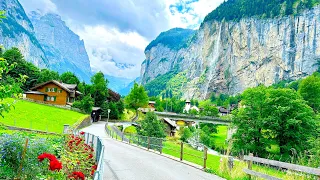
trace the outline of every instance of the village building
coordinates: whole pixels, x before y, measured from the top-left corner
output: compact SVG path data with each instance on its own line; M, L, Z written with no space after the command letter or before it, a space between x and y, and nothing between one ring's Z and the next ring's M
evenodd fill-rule
M191 106L191 101L190 100L186 100L185 105L185 109L184 107L183 113L189 113L190 110L196 110L198 113L200 111L198 107L194 106Z
M60 82L55 80L51 80L40 84L30 89L30 91L25 92L27 100L28 99L32 99L30 100L38 101L50 104L59 105L63 105L63 106L67 105L71 105L75 101L78 96L82 94L81 92L77 91L77 85L75 84L68 84Z

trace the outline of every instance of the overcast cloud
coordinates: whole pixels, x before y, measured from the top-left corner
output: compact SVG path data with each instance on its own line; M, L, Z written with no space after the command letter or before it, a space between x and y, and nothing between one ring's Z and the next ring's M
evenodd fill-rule
M33 10L39 10L45 13L49 12L59 14L69 27L72 30L83 39L90 59L90 63L93 71L101 71L109 75L129 78L132 79L139 76L141 62L145 59L144 52L145 47L161 32L177 27L197 29L206 15L218 6L224 0L129 0L20 0L27 13ZM117 67L115 63L120 63L133 64L134 66L123 70Z

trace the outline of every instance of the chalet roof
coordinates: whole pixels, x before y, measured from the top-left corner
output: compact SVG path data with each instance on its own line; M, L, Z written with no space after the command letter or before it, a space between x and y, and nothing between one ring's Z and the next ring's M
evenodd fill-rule
M69 84L61 83L55 80L51 80L37 85L34 87L30 89L32 90L36 90L36 89L45 85L49 83L53 83L60 87L66 91L70 93L72 89L73 90L75 89L77 85L75 84Z
M173 127L176 127L176 125L171 119L167 118L163 118L165 122L166 122Z
M75 89L77 86L77 84L71 84L61 83L62 85L71 90Z
M220 107L219 110L220 113L226 114L230 113L230 111L224 107Z
M97 111L102 109L99 107L92 107L92 111Z
M41 95L45 95L47 94L37 91L28 91L24 93L27 94L34 94Z

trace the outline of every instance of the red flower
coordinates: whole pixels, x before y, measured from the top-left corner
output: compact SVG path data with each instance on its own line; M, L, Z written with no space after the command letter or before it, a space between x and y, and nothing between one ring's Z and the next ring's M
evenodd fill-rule
M83 173L81 172L73 172L72 174L67 177L71 179L72 178L76 179L85 180L85 177Z
M93 165L92 168L92 169L97 170L97 165Z
M82 131L81 130L80 135L84 135L86 133Z
M93 155L91 154L90 153L88 159L94 158L93 157Z
M58 170L58 171L62 169L62 163L57 160L52 160L54 161L50 161L50 164L49 169L52 171Z
M93 168L91 171L91 175L93 176L95 171Z
M52 161L56 160L56 157L53 155L48 153L44 153L38 156L38 160L41 162L46 158L50 160L48 161Z

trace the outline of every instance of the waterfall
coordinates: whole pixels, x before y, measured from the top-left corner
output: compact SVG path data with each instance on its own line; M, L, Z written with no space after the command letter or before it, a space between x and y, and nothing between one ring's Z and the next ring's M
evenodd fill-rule
M213 75L215 71L214 72L214 67L213 67L218 60L219 58L219 54L221 38L222 24L221 22L219 29L218 36L217 34L216 44L214 48L213 57L208 67L209 67L209 72L207 73L208 75L207 88L206 86L205 93L202 95L204 96L203 99L205 99L208 92L208 91L210 84L211 80L213 79Z

